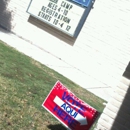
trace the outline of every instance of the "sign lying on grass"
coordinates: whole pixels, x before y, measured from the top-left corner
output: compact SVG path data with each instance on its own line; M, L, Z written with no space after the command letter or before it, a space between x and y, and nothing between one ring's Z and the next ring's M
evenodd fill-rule
M60 82L58 80L56 83L43 103L42 106L47 110L62 123L69 129L72 130L89 130L89 129L92 125L96 119L98 115L98 111L92 107L87 104L83 101L77 97Z

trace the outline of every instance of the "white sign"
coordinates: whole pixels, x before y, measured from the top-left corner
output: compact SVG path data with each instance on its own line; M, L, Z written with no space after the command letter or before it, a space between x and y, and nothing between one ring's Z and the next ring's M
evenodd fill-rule
M66 0L32 0L30 3L30 4L27 11L30 15L32 15L37 18L43 21L68 34L72 36L74 36L76 30L84 13L85 9L85 8L82 7L70 2Z

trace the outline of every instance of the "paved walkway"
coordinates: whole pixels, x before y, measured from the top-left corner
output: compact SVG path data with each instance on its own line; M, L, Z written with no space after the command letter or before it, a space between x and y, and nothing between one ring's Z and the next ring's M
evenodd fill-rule
M24 40L21 38L0 28L0 40L4 41L5 42L9 45L15 48L19 51L27 55L51 68L68 78L78 84L82 87L83 87L85 82L90 80L96 85L97 84L99 84L99 82L94 79L93 80L90 76L74 67L68 63L59 58L47 51L38 47L36 44L33 44L28 41ZM88 84L85 88L96 95L108 101L110 97L113 92L113 90L112 88L108 86L102 87L97 87L95 88L88 82ZM84 78L78 78L73 75L78 75L78 77L86 77ZM44 56L46 58L43 58ZM41 57L42 55L43 57Z

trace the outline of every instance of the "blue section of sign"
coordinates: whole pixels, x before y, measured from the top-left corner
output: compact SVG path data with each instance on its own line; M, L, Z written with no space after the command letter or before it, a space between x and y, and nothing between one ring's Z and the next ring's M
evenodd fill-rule
M91 0L71 0L83 6L88 7Z

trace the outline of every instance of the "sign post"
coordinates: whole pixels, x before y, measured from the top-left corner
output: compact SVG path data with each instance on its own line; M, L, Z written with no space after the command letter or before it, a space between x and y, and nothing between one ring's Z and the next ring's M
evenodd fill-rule
M89 129L92 125L98 116L98 111L77 97L69 90L59 81L56 82L56 83L43 103L42 106L48 111L64 125L69 129L72 130L89 130Z

